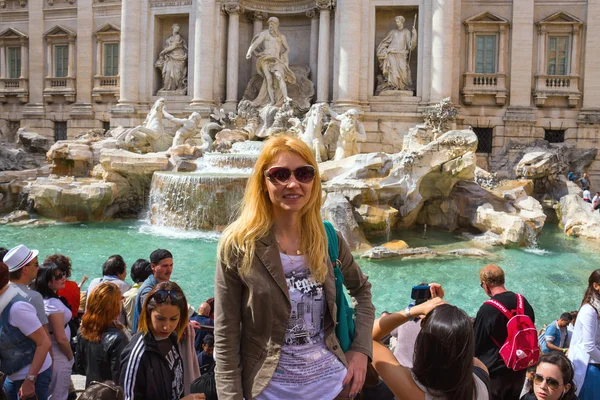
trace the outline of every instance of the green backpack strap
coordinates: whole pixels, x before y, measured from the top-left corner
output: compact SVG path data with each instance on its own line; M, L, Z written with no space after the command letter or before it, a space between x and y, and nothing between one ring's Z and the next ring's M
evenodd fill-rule
M336 295L337 317L337 324L335 328L335 332L343 352L348 351L353 341L355 329L354 316L354 311L349 305L345 293L345 289L343 284L344 278L339 265L339 244L337 234L331 222L327 221L323 221L327 236L328 242L328 250L329 256L333 265L335 279Z

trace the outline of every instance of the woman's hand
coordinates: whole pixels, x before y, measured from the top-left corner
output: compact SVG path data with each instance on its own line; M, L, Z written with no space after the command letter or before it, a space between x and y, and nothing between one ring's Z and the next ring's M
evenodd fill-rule
M35 396L35 387L34 382L27 379L25 379L19 390L18 394L20 399L27 399L31 398Z
M343 382L343 386L345 387L350 384L350 388L348 392L350 398L354 398L362 388L365 380L368 358L365 354L355 351L349 351L345 353L348 365L347 374Z
M435 297L443 298L445 294L445 293L441 285L436 283L432 283L430 284L429 285L431 294L431 298L437 298Z
M447 304L441 297L436 297L421 304L415 306L410 309L411 316L415 316L426 315L438 306L442 304Z

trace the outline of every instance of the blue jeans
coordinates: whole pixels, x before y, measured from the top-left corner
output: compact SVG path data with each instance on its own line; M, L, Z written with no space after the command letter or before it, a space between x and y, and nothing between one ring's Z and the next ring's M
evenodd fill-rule
M35 392L38 400L47 400L48 396L48 390L52 376L52 367L49 367L44 371L38 374L35 384ZM10 379L6 378L3 389L7 396L8 400L19 400L18 393L20 388L24 381L24 380L11 381Z

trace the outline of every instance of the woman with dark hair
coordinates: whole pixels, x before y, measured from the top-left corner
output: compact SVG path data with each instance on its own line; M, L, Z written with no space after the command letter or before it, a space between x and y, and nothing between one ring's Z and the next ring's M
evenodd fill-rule
M18 289L9 284L9 267L0 261L0 362L2 366L2 370L7 376L2 390L9 400L28 399L37 396L37 400L46 400L48 396L48 389L52 373L52 362L49 352L51 344L47 334L39 321L34 307L23 297L19 293Z
M571 363L563 353L557 352L551 352L540 357L536 370L533 376L533 391L521 397L521 400L577 400L576 389L574 381L574 372Z
M120 289L114 284L106 281L97 286L88 299L86 312L83 316L80 331L78 335L76 357L77 369L86 375L86 387L93 381L119 380L119 366L121 353L129 341L122 325L116 321L121 311L121 296Z
M64 299L59 297L57 291L65 287L66 275L55 263L44 263L39 268L37 277L34 282L34 289L40 293L44 299L45 310L48 317L53 359L52 379L49 390L50 395L53 400L66 400L69 393L70 377L74 360L73 353L70 344L70 340L71 334L69 324L72 314Z
M328 254L328 238L321 215L322 195L317 162L311 149L301 139L282 135L267 140L255 164L254 171L248 181L239 217L222 233L218 248L218 258L215 276L215 375L219 399L259 399L314 398L329 400L339 397L355 397L365 382L368 359L371 355L371 333L375 310L371 300L371 285L355 261L345 240L337 233L338 266L343 276L343 285L355 300L355 335L347 348L343 348L336 335L336 289L333 265Z
M126 318L125 320L127 328L131 331L133 327L134 310L137 296L139 290L143 283L152 273L151 265L149 261L144 259L138 259L133 264L130 271L130 277L135 284L128 291L123 294L124 299L123 303L123 307Z
M585 400L592 399L596 400L600 398L600 285L600 268L592 272L588 280L588 286L585 292L580 310L578 314L569 350L569 358L573 364L575 375L574 379L578 390L578 395L580 399Z
M375 322L373 332L373 365L398 400L468 400L489 400L488 388L489 378L486 367L474 357L474 334L470 318L464 311L452 305L446 304L442 301L443 291L439 285L431 284L433 299L402 311L383 316ZM401 365L390 350L379 341L398 326L423 315L425 316L421 323L421 329L416 339L413 366L412 370Z
M72 273L72 266L70 257L60 254L53 254L45 259L44 263L53 263L57 265L61 271L65 273L66 275L65 287L58 291L58 295L64 297L71 309L73 318L77 318L80 304L80 291L79 286L75 281L69 280ZM75 332L71 333L75 335Z
M187 301L180 287L175 282L163 282L155 286L145 299L138 323L138 332L122 352L120 364L120 385L124 388L126 400L153 400L176 399L181 398L184 392L184 365L177 345L188 325ZM184 397L185 400L200 399L205 397L200 394L193 394Z

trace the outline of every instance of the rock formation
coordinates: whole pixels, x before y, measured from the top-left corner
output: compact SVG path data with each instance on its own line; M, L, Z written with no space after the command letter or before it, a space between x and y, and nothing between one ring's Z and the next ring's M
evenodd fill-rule
M555 207L559 221L559 225L567 235L597 240L600 240L600 213L597 211L592 211L592 204L583 201L581 195L570 194L561 198L560 203Z

